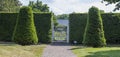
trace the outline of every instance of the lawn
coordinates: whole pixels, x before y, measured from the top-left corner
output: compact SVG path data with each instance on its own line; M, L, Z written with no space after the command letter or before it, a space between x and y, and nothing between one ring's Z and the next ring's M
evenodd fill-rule
M43 52L43 50L46 46L47 45L42 45L44 44L40 45L36 45L24 46L19 45L11 43L3 43L1 44L0 42L0 57L41 57L41 56Z
M109 47L99 48L85 47L80 46L76 46L71 49L73 52L74 53L78 56L76 57L120 57L120 47Z
M53 36L55 36L54 40L57 41L62 41L66 40L66 36L67 36L65 31L60 32L56 31L54 34L56 35Z

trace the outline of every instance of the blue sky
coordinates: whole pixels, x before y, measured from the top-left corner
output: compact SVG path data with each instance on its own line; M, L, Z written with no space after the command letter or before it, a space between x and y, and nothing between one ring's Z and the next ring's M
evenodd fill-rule
M47 5L49 6L51 11L53 11L56 15L61 14L68 14L73 12L80 13L84 13L88 12L88 10L91 6L95 6L102 10L104 10L106 12L114 12L112 10L114 9L115 5L114 4L107 6L105 6L106 2L102 3L101 4L101 0L39 0L41 1L45 4L49 4ZM29 2L29 0L23 0L19 0L24 4L22 5L27 5ZM37 1L35 0L30 0L31 1ZM118 10L117 12L119 12Z

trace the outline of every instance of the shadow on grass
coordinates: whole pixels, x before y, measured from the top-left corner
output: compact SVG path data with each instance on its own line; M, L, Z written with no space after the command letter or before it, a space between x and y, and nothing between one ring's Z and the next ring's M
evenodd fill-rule
M4 42L0 41L0 46L15 46L20 44L17 44L13 42ZM44 43L37 43L39 44L35 44L35 45L40 45ZM32 45L19 45L21 46L30 46ZM47 45L47 44L46 43L46 45ZM33 44L33 45L34 45L34 44Z
M54 46L70 46L72 45L65 42L54 42L49 45Z
M18 45L12 42L0 42L0 46L13 46Z
M94 52L88 52L91 54L84 57L120 57L120 50L112 50L108 51L104 51Z
M79 46L77 47L71 48L70 50L82 49L87 48L83 46Z
M120 44L108 44L107 47L120 47Z

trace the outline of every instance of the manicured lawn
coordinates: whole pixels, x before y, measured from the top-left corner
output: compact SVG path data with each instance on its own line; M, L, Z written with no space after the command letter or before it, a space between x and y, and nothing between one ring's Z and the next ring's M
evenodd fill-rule
M101 48L97 48L85 47L87 48L80 46L82 47L78 46L76 46L71 49L73 52L74 53L78 56L76 57L120 57L120 47L107 47Z
M41 56L43 52L43 49L47 46L45 45L35 45L27 46L23 46L15 44L10 44L6 43L8 44L4 43L6 44L3 43L1 44L0 45L0 57L41 57Z

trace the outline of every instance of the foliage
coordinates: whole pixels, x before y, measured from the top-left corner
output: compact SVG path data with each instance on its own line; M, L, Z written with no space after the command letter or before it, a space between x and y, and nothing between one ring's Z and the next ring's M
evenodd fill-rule
M15 13L0 13L0 41L11 41L12 34L14 29L14 27L16 23L17 15L19 14Z
M16 23L17 15L18 15L18 13L0 13L0 41L11 41L12 38L12 34ZM47 26L52 24L48 24L47 22L51 22L52 19L52 15L50 13L34 13L34 20L36 21L34 22L36 26L36 29L37 29L37 35L38 35L38 37L39 39L43 37L48 37L48 35L52 35L50 34L52 32L50 31L51 30L51 28L47 30L44 30L45 29L45 27L48 27L49 28L50 26ZM42 25L42 23L45 23L46 22L47 23ZM43 28L43 29L39 29L39 28ZM45 21L48 20L47 22ZM42 16L44 16L43 18ZM43 33L45 31L45 33ZM50 31L50 33L48 31ZM42 34L44 34L43 36ZM51 42L51 40L49 40ZM44 19L46 19L44 20ZM40 33L40 32L42 32ZM51 37L50 38L51 39ZM39 41L40 42L40 40ZM47 42L47 40L46 41ZM50 16L49 15L50 15ZM9 18L9 19L8 19ZM43 20L43 21L42 21ZM40 24L41 24L41 25Z
M119 18L120 14L118 13L105 13L101 14L103 21L104 28L105 34L105 36L107 44L120 44L120 31L119 33L120 29L120 26L119 28L120 24L120 16ZM81 40L82 42L84 30L86 25L87 15L88 14L84 14L78 13L79 14L75 13L74 14L70 14L69 20L70 18L69 22L70 20L70 26L69 24L70 28L70 34L69 32L70 36L70 42L73 42L74 39L78 39L76 40L80 43L82 43ZM80 20L80 21L77 20L81 19ZM76 33L77 32L79 33Z
M95 48L87 47L89 48L78 46L76 46L72 49L70 50L72 50L74 54L76 54L77 57L119 57L120 56L119 52L120 54L120 48L118 47L112 47L114 46L110 47L100 48Z
M51 34L52 36L52 31L51 27L52 27L51 23L53 22L52 15L51 13L37 13L37 15L36 13L34 17L35 19L35 23L37 31L38 39L39 37L39 42L46 43L50 43L51 41L51 36L52 38Z
M118 13L115 14L111 13L105 13L107 14L102 14L103 22L104 26L105 36L107 40L107 43L112 44L120 44L120 31L119 33L120 29L120 26L119 28L120 24L120 14Z
M54 40L57 41L65 41L66 39L66 35L67 37L66 32L67 31L55 31L54 34Z
M120 1L120 0L104 0L102 1L106 1L110 3L116 3Z
M84 34L83 44L86 46L98 47L102 47L106 45L106 41L104 36L103 25L101 15L99 9L95 7L91 7L89 10L89 13L86 26Z
M87 18L86 19L87 15L85 14L70 14L69 19L69 30L70 32L69 33L70 43L74 43L72 42L77 41L78 43L82 43L83 37L84 32Z
M120 44L120 34L119 30L120 32L120 26L119 28L120 24L120 17L119 19L120 13L104 13L100 15L102 15L102 17L104 26L105 36L107 43L108 44ZM74 14L70 14L70 15L69 19L71 20L70 23L71 23L70 26L70 39L71 43L72 43L74 39L81 39L76 41L78 41L78 43L82 43L83 35L86 23L87 18L87 14L75 13ZM14 28L16 22L15 22L17 18L17 14L19 13L0 13L0 41L11 41L11 39ZM36 16L40 16L45 15L48 16L46 15L50 13L35 13L34 16L38 17ZM39 23L39 21L36 21L35 24ZM35 28L38 29L39 29L39 25ZM42 18L37 18L35 19L44 19ZM37 36L40 38L41 36L42 35ZM77 21L78 20L80 19L80 21ZM78 33L75 32L79 31L78 32ZM48 20L50 19L49 17ZM37 34L39 33L38 31ZM34 19L36 18L34 17ZM45 18L47 17L43 17ZM76 21L74 21L75 19Z
M102 3L104 1L109 3L105 5L114 4L112 3L116 4L115 7L114 11L119 10L120 8L120 0L102 0Z
M18 12L20 8L21 4L22 5L19 0L0 0L0 12L6 12L4 13L14 12Z
M104 10L100 10L101 15L102 14L106 12Z
M58 24L56 15L53 14L53 20L54 24L53 22L54 26L55 26L59 25Z
M49 8L47 4L43 4L42 1L37 0L37 2L31 1L30 1L28 6L30 6L32 8L33 12L49 12Z
M68 19L69 17L69 15L67 14L63 14L55 16L58 18L56 19Z
M21 8L19 13L17 21L13 34L13 41L18 44L24 45L37 44L38 40L36 32L36 29L34 25L34 22L32 10L30 7L25 7L25 6Z

